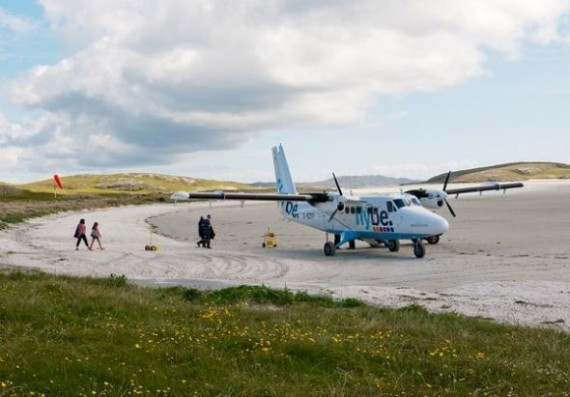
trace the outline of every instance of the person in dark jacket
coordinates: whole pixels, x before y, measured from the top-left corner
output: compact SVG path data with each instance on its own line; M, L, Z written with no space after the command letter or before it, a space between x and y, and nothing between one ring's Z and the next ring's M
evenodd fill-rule
M211 224L211 216L209 213L205 219L204 219L202 224L202 228L201 228L203 236L202 235L203 241L202 246L206 248L211 248L210 244L211 240L214 236L214 233L213 228Z
M202 246L203 248L204 240L204 232L203 234L204 227L203 222L204 224L204 218L202 215L198 223L198 232L200 239L197 243L197 246L200 247Z

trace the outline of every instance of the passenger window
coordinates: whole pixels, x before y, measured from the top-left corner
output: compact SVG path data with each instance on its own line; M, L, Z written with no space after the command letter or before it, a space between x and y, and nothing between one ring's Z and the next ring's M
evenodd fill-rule
M349 214L350 210L350 209L347 205L345 208L345 213L348 214Z
M355 214L356 210L355 212L355 207L350 207L350 210L351 214Z
M356 207L357 214L360 214L362 211L362 207L358 206L360 207Z

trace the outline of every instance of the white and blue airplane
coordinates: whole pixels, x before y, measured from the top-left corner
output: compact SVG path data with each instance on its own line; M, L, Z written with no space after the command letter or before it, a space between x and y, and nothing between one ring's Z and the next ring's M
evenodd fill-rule
M277 188L277 193L192 192L175 192L170 199L177 201L194 199L276 201L283 216L287 219L334 235L334 242L327 241L323 248L325 256L335 256L336 249L347 243L354 249L356 240L362 240L375 247L384 244L392 253L400 250L400 240L412 240L414 255L418 258L424 258L426 251L422 241L426 240L431 244L437 244L440 236L448 230L449 225L446 219L425 208L441 208L445 202L454 217L454 211L445 198L449 195L458 195L462 193L508 189L522 186L522 184L497 184L451 190L445 190L451 174L447 175L443 190L434 190L418 189L394 195L344 196L333 172L333 176L338 192L298 193L290 172L283 148L281 145L272 149Z

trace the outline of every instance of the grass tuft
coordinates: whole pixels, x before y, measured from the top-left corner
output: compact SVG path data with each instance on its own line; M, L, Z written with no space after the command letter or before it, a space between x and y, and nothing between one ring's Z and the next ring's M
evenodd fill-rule
M293 292L287 289L282 290L272 289L266 286L244 285L217 290L203 291L191 288L184 290L183 295L185 300L193 302L228 305L240 303L248 303L262 305L286 306L296 303L306 303L318 307L336 307L351 308L365 306L363 302L352 298L335 301L330 296L314 295L310 294L305 291L301 291Z
M183 295L185 300L192 302L194 301L198 301L202 298L202 294L200 290L192 288L189 288L184 291Z
M107 284L113 287L123 287L128 284L127 283L127 279L125 275L117 275L112 273L108 276L107 280Z
M277 290L271 289L265 286L257 286L244 285L236 287L232 287L219 290L214 290L208 293L207 296L208 300L217 304L234 304L240 302L247 302L259 304L271 304L280 306L289 305L294 302L294 296L289 290Z

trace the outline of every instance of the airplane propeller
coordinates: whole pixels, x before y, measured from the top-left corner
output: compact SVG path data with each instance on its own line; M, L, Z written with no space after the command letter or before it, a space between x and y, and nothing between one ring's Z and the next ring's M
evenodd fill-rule
M445 198L444 201L453 217L456 217L456 215L454 211L449 203Z
M344 203L343 202L339 202L336 209L333 212L330 217L328 221L331 222L334 218L335 216L338 211L343 211L345 207ZM338 192L341 197L344 197L338 181L334 173L332 173L334 181L336 185L337 189Z
M332 173L333 177L335 183L340 196L343 196L343 194L338 181L334 173Z
M443 188L443 192L447 193L446 191L449 180L451 175L451 171L449 171L444 182ZM453 217L456 217L456 215L454 211L448 201L447 202L446 198L443 199L446 205Z
M444 182L443 189L441 189L445 192L451 175L451 171L449 171Z
M450 212L453 217L456 217L456 213L446 199L447 195L448 195L447 188L451 175L451 171L449 171L445 179L442 190L431 190L429 191L423 188L412 190L406 191L406 193L416 196L419 199L428 199L432 194L437 200L437 206L442 207L444 203L445 203Z

